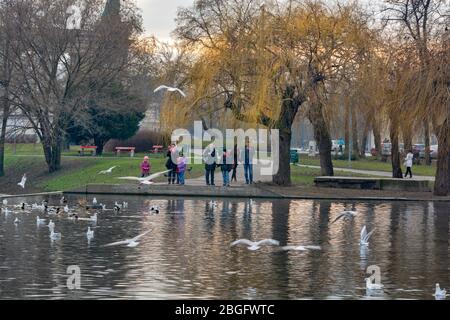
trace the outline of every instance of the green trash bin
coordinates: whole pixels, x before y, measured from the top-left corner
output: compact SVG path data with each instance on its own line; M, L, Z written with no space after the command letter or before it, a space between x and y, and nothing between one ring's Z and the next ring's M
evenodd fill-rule
M295 149L291 149L290 152L290 162L294 164L298 164L299 162L299 158L298 151Z

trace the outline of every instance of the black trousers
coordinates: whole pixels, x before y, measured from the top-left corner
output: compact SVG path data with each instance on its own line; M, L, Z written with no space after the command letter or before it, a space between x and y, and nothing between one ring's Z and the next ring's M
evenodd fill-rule
M411 167L407 167L406 174L405 172L405 177L407 177L408 173L410 174L410 178L412 178L412 174Z
M169 184L174 184L175 182L175 180L177 176L176 170L174 167L168 174L168 180Z
M237 181L237 166L239 165L234 165L233 168L231 181Z
M215 168L206 168L205 170L206 180L206 184L209 185L215 185Z

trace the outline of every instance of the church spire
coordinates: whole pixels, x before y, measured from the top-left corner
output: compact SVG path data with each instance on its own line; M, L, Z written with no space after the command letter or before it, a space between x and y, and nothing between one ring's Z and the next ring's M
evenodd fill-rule
M103 13L103 17L116 17L120 16L120 12L121 6L120 0L107 0L107 1L104 12Z

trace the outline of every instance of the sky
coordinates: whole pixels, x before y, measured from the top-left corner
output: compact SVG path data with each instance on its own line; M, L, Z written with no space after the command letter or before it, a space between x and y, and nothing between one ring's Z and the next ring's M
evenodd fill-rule
M159 40L172 42L170 34L175 28L175 20L178 7L190 7L194 2L194 0L136 0L137 5L142 11L144 26L147 35L155 35ZM370 2L378 2L381 0L360 0L364 4Z
M159 39L165 41L170 41L171 37L170 36L171 31L175 28L175 21L177 9L179 7L189 7L193 2L193 0L137 0L137 5L141 8L144 22L144 27L147 35L154 35Z

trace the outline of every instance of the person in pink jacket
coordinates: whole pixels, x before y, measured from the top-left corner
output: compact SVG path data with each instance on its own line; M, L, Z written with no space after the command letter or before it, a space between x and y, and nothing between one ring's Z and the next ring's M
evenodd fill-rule
M145 156L143 161L140 166L141 170L141 178L149 176L151 171L151 164L148 156Z

